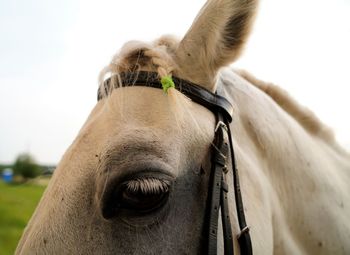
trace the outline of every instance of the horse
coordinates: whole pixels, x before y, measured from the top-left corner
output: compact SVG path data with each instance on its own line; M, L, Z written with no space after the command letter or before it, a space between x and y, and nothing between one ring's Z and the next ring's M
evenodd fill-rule
M24 232L16 250L16 254L207 254L208 197L211 193L212 156L217 148L214 141L217 129L230 128L233 157L227 157L226 173L221 177L227 184L227 204L220 211L229 210L230 229L217 218L217 242L214 253L225 254L225 231L231 231L233 249L236 254L242 254L238 236L249 231L252 251L257 254L350 254L350 155L338 145L330 129L309 110L302 106L280 87L256 78L248 72L233 69L227 65L238 59L248 39L258 7L258 0L208 0L183 38L179 40L171 36L164 36L150 43L132 41L125 44L100 73L99 99L77 137L65 153ZM219 125L213 110L182 93L176 81L185 81L212 96L221 95L232 107L232 123ZM247 226L242 230L239 225L234 173L235 168L239 173L240 189ZM163 90L140 84L138 76L150 73L162 82L165 77L169 86ZM125 74L131 74L131 79L125 80Z

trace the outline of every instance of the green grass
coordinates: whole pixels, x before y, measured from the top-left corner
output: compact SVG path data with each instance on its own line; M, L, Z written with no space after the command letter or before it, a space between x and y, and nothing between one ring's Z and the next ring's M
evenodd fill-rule
M13 254L23 231L35 208L40 199L45 187L32 184L9 185L4 183L0 179L0 254L2 255Z

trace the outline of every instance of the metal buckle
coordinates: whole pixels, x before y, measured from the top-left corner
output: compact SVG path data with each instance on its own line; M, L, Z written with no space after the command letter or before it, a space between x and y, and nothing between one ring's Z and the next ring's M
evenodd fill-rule
M237 236L237 239L239 239L244 233L249 232L250 228L247 226L245 226Z
M226 124L222 121L218 121L218 122L215 129L215 134L217 132L220 127L222 127L227 131L228 130Z
M226 164L222 167L222 171L226 174L227 174L229 170L228 169L227 165Z

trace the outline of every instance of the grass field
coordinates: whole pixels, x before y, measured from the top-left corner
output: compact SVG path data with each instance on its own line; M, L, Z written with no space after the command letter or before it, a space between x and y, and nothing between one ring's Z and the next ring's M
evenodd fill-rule
M4 183L0 179L0 255L8 255L13 254L20 238L23 230L31 216L45 188L44 186L32 184L9 185Z

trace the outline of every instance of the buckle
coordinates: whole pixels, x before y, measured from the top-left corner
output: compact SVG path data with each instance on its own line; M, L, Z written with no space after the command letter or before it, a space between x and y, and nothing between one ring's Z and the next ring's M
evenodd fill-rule
M218 122L215 128L215 134L221 126L223 128L227 131L228 131L226 124L222 121L218 121Z
M227 165L225 164L222 169L222 171L226 174L227 174L229 170L228 169Z
M241 239L240 238L244 233L249 232L250 228L247 226L245 226L240 232L237 236L237 239Z

